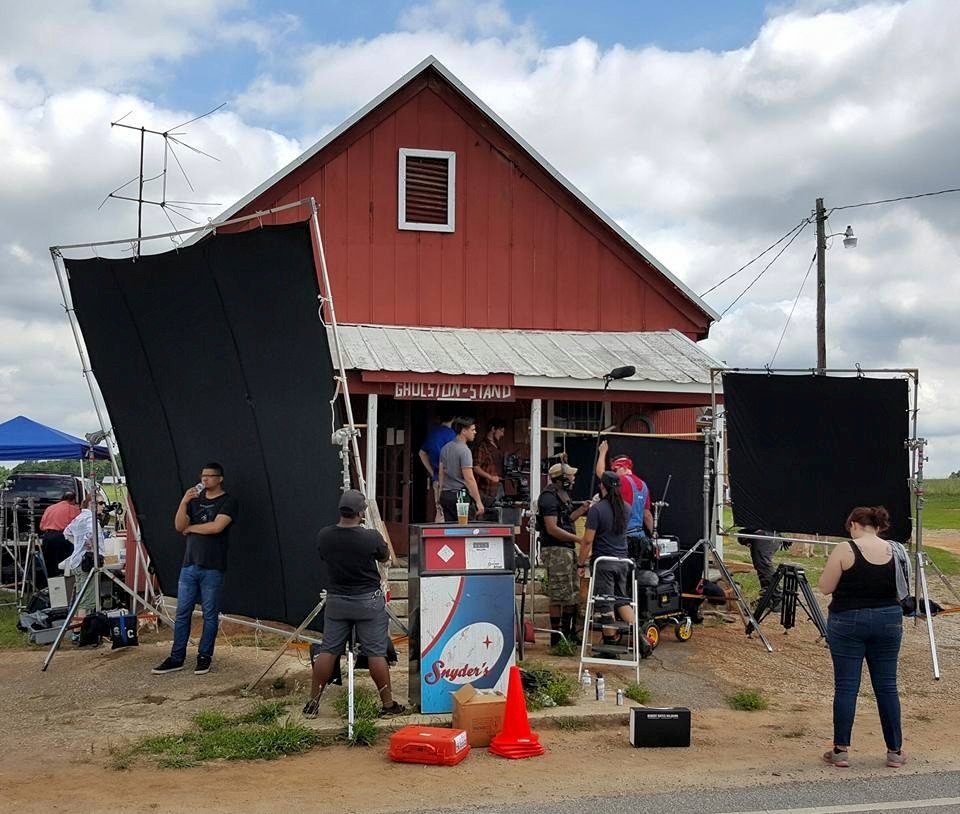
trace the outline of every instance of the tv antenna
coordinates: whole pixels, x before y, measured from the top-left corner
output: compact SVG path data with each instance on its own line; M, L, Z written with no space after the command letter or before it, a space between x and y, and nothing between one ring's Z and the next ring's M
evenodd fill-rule
M140 132L139 174L106 195L98 210L111 198L138 203L137 239L134 249L134 256L139 258L141 245L143 206L147 204L159 207L171 225L175 233L179 231L172 216L176 216L196 225L201 223L192 217L194 207L219 207L220 203L167 199L168 162L171 155L190 190L195 191L174 145L219 162L219 159L181 139L186 133L182 128L211 115L225 106L225 102L207 112L164 131L122 123L133 111L110 123L112 127L118 127ZM164 146L161 172L145 178L144 169L146 134L163 137ZM159 201L144 198L144 185L161 179L161 195ZM135 182L138 182L138 196L134 197L120 193Z

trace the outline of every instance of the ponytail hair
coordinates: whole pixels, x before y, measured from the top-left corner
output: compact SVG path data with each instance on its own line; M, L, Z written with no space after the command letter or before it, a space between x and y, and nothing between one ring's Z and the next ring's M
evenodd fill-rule
M854 522L862 526L870 526L877 529L878 534L887 530L890 528L890 517L888 512L884 506L877 506L875 507L858 507L853 509L849 515L845 523L845 528L848 532Z
M618 536L623 535L627 528L628 514L620 490L620 477L614 473L607 471L601 477L600 481L606 492L604 499L610 503L613 515L613 533Z

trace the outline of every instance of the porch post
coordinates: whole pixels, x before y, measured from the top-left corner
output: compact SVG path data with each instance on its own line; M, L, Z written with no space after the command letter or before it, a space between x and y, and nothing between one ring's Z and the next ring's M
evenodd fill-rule
M542 402L540 398L531 399L530 424L530 459L529 476L530 510L532 517L539 497L541 483L540 470L542 431ZM536 536L535 529L535 522L531 522L530 529L530 551L531 563L535 566L537 562L539 553L539 541Z
M367 394L366 445L365 466L366 474L366 495L369 500L376 501L377 481L377 437L378 431L377 424L378 394Z

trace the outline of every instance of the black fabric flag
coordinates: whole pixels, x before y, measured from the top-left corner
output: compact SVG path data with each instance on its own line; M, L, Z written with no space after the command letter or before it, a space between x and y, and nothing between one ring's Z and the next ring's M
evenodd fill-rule
M891 528L885 537L906 542L912 531L909 485L909 453L904 444L909 436L909 396L907 380L815 375L724 374L723 385L728 432L730 493L735 524L742 527L846 537L843 525L850 511L857 506L885 506L891 517Z
M605 437L609 444L608 461L619 455L628 455L634 463L633 470L649 487L652 501L662 499L669 477L670 483L666 496L667 507L660 514L659 530L660 536L677 536L681 550L689 550L703 535L703 481L705 448L702 441L678 439L633 437L610 435ZM583 500L589 498L590 477L595 465L596 438L567 438L566 447L569 463L578 468L573 493L574 499ZM703 557L699 551L687 559L682 566L682 585L684 590L693 591L703 572Z
M165 594L175 594L185 539L173 529L174 512L186 488L198 482L201 466L218 461L225 468L225 488L239 499L239 516L231 530L228 568L222 596L222 611L298 624L318 601L323 579L319 574L314 538L320 526L336 521L340 463L330 438L333 373L326 331L318 317L318 288L310 236L306 223L211 236L190 247L131 260L66 260L76 313L116 435L146 545Z

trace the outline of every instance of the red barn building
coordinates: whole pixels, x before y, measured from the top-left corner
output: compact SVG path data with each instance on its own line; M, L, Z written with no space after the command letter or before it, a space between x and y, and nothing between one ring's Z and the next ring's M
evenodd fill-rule
M426 476L416 454L430 424L442 414L472 414L482 434L486 419L495 415L508 421L505 450L535 460L553 455L558 433L548 428L595 429L614 424L623 432L692 433L697 407L709 403L711 359L695 345L719 316L545 160L439 62L431 56L295 160L224 213L220 221L315 197L354 408L366 439L367 479L400 554L406 550L406 525L433 517ZM635 365L637 374L603 391L603 374L620 365ZM303 206L262 218L264 224L302 220L310 215ZM254 221L233 228L257 228ZM536 476L530 491L540 491Z

